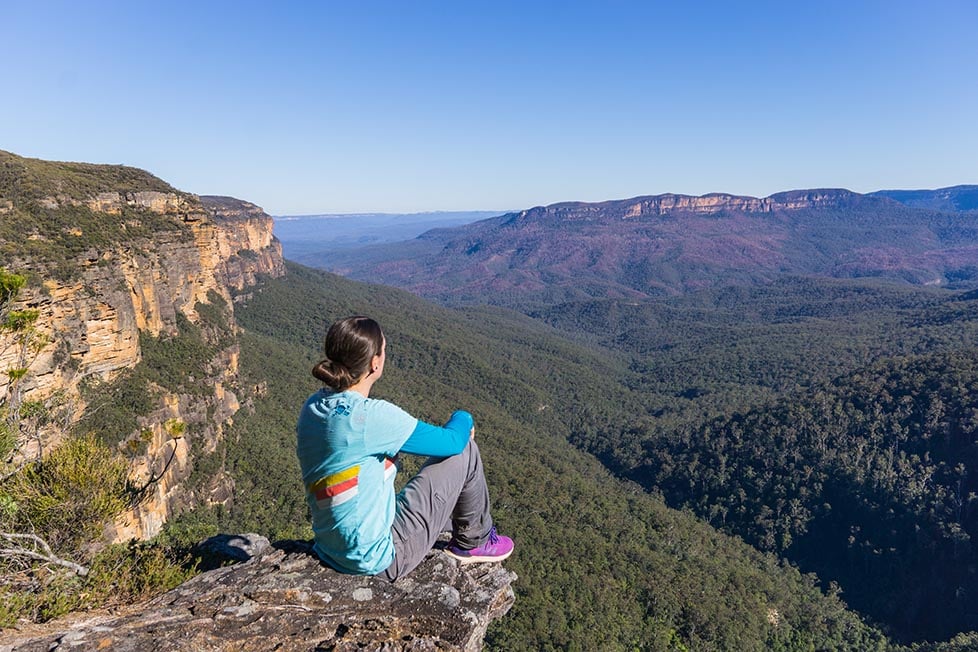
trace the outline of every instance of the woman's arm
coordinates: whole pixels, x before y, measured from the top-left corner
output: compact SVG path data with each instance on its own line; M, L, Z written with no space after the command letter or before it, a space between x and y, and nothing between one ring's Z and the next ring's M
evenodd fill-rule
M469 413L461 410L453 413L443 428L418 420L417 425L412 433L400 450L405 453L441 457L447 457L461 453L468 443L473 427L473 418Z

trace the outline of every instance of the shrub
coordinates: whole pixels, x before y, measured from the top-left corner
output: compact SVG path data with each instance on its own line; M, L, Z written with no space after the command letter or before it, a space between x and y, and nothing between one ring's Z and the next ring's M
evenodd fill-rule
M106 547L92 559L89 573L85 578L70 574L24 576L18 583L8 576L4 585L0 587L0 628L12 627L19 620L42 622L61 616L72 611L130 603L173 588L195 574L197 561L184 552L165 547L156 543L139 543L134 541L127 544L117 544Z
M85 577L51 563L44 569L35 561L15 556L0 563L0 628L11 626L21 619L38 622L55 618L71 611L131 602L174 587L196 573L197 560L191 558L184 547L134 542L104 546L99 543L105 525L129 506L134 495L128 477L126 460L92 433L67 439L38 463L26 467L0 485L0 532L27 532L44 539L57 557L88 565Z
M99 535L106 522L123 511L128 506L129 494L126 460L103 443L93 433L67 439L39 463L27 467L6 481L3 491L16 507L13 522L7 523L14 530L30 529L46 540L57 553L72 554L77 547Z

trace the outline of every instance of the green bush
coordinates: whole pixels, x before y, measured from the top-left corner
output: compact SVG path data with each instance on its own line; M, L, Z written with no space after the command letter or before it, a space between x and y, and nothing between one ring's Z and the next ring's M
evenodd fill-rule
M0 628L13 627L20 619L32 622L43 622L70 612L82 607L81 588L84 583L83 579L74 575L56 574L11 586L9 585L0 586Z
M158 390L151 386L141 362L135 369L125 372L108 384L93 376L81 385L82 394L89 406L75 428L76 432L97 432L100 439L108 444L113 445L123 441L138 429L138 417L148 415L157 405Z
M10 575L0 589L0 628L12 627L20 620L43 622L80 609L90 609L130 603L173 588L196 574L196 561L180 549L168 548L157 543L130 543L107 546L92 559L89 575L82 577L67 573L24 576L17 583Z
M11 626L19 620L44 621L77 610L131 602L178 585L196 572L196 560L190 558L186 546L134 542L105 546L99 543L105 525L130 506L133 494L127 478L127 461L92 433L67 439L37 464L26 467L0 485L0 532L28 532L41 537L60 558L87 566L88 573L84 577L53 564L44 572L39 572L38 564L22 558L6 559L0 565L0 628Z
M103 606L107 603L118 604L130 603L176 586L195 575L196 561L182 548L169 547L157 542L144 543L132 541L127 544L118 544L107 547L93 559L90 572L86 579L85 590L92 592L94 598Z
M126 459L110 449L92 433L81 436L69 438L37 464L29 465L7 480L0 491L16 506L12 522L4 523L6 531L33 531L47 541L56 552L67 554L76 552L78 547L98 537L105 523L125 509L129 500Z

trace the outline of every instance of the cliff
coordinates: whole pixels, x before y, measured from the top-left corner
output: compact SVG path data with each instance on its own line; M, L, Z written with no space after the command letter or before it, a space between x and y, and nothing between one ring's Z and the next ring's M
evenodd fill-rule
M195 454L215 448L239 405L237 377L238 350L232 296L246 291L261 275L280 276L285 273L280 244L272 235L272 218L253 204L229 198L202 198L178 191L144 171L124 167L38 161L0 151L0 266L31 278L19 296L19 308L36 310L40 346L27 358L28 372L19 387L24 399L65 415L49 425L22 451L29 455L58 443L65 426L95 412L112 409L127 416L128 431L107 435L137 454L134 460L134 482L138 484L161 474L137 509L118 523L113 539L147 538L157 533L177 501L193 502L201 499L181 495L179 483L190 474ZM177 341L183 322L198 328L209 355L195 368L181 370L177 381L154 378L131 408L102 390L121 380L144 360L147 343ZM16 368L21 354L10 334L0 334L0 369ZM5 398L9 385L0 385L0 400ZM215 488L215 494L226 498L228 491ZM207 391L189 392L190 383Z
M117 215L122 206L136 207L183 222L184 229L151 233L149 238L123 240L105 247L91 247L75 259L78 273L67 279L59 279L51 271L52 262L41 258L15 258L5 263L9 269L32 272L40 281L21 296L23 306L40 310L39 326L50 343L33 362L25 390L30 394L46 396L66 389L76 397L79 380L96 374L104 381L139 362L138 332L158 336L162 333L176 334L176 315L180 312L193 322L197 321L197 304L212 304L211 292L229 302L232 290L239 291L254 284L258 274L277 276L285 274L280 245L272 236L272 218L250 203L225 201L220 209L211 206L206 199L197 201L172 194L142 192L126 195L103 193L86 203L89 209ZM61 226L80 238L85 233L68 223ZM12 353L5 346L0 365L10 364ZM61 207L53 198L46 206Z
M594 203L576 202L567 202L537 207L499 218L506 223L524 220L541 220L549 217L567 220L594 219L607 220L629 219L677 214L710 215L725 212L766 213L835 207L852 204L863 197L845 189L819 189L780 193L764 198L717 193L700 196L691 196L671 193Z
M110 650L280 651L381 649L388 650L480 650L489 622L506 614L515 599L511 585L517 576L494 563L462 567L446 555L436 550L408 577L393 584L378 578L344 575L323 567L305 542L286 541L272 545L258 535L220 536L212 544L226 544L230 554L246 562L206 572L147 603L129 606L115 613L77 614L65 620L27 628L7 636L0 652L67 650Z
M200 202L219 229L216 245L219 276L225 287L240 291L255 285L260 274L275 277L285 275L280 242L272 235L273 219L259 207L249 202L229 197L217 196L200 196Z

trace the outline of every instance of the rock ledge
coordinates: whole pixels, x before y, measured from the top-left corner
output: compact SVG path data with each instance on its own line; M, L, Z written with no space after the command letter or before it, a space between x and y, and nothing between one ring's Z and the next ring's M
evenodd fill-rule
M250 557L247 561L204 573L163 595L114 613L81 614L28 631L4 632L0 652L67 650L165 651L182 650L283 650L480 650L488 623L506 613L515 601L511 584L517 577L497 563L459 566L456 560L435 549L411 575L393 584L378 578L340 574L321 565L307 542L288 541L271 544L258 535L222 536L223 542L231 546L226 556Z

